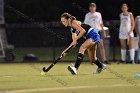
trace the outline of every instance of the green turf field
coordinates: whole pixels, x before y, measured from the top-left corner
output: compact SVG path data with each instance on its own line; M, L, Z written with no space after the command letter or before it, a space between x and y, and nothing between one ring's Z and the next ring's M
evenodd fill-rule
M40 73L39 75L41 69L44 65L48 66L50 64L36 63L15 63L11 64L7 63L8 64L2 64L1 62L0 67L0 93L140 93L140 78L134 78L135 73L140 73L140 65L124 64L119 65L115 64L109 65L108 68L103 73L99 74L93 74L94 70L95 72L96 67L95 65L91 65L87 63L83 63L80 68L78 72L78 75L73 76L67 71L67 67L70 63L59 63L49 72L44 76L40 76Z

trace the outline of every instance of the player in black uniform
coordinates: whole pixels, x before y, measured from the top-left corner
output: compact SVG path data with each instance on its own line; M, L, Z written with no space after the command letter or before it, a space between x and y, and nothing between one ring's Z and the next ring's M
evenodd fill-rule
M83 37L87 38L86 39L85 42L81 45L79 51L75 65L68 66L68 70L73 74L75 74L73 75L77 74L77 71L80 65L83 60L84 54L85 51L88 50L92 51L93 55L93 57L92 57L94 62L98 67L96 71L96 73L99 73L106 68L106 65L102 64L97 58L96 56L96 52L97 44L100 43L100 37L97 31L89 26L89 25L81 23L80 21L76 20L76 18L70 14L68 13L63 13L61 16L61 21L65 27L69 26L73 29L72 32L72 37L73 41L68 48L72 46L74 46L75 47L77 43L77 39L78 40ZM76 32L77 30L79 34L77 36ZM64 50L62 53L63 53L66 51Z

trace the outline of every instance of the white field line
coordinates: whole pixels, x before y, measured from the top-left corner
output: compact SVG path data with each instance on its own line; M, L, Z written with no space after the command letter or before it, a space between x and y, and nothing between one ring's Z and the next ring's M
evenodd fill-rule
M136 86L126 84L118 84L114 85L104 85L98 86L100 85L90 86L80 86L66 87L62 87L50 88L46 88L32 89L28 89L14 90L10 90L12 91L8 90L10 91L5 91L2 93L24 93L35 92L48 91L61 90L66 90L77 89L81 89L94 88L105 88L118 87L134 87ZM140 84L138 85L137 86L140 86Z

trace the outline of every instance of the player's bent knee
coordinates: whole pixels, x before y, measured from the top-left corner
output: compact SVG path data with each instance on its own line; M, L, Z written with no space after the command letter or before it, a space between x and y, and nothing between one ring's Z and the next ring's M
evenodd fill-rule
M79 53L83 53L83 55L86 49L82 46L81 46L79 50Z

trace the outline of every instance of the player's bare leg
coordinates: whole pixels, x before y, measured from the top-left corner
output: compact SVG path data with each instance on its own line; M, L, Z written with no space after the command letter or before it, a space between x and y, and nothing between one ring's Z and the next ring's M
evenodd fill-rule
M95 46L91 46L91 47L87 49L88 53L89 60L92 65L94 64L94 62L93 57L96 55L93 55L93 53L94 51L92 51L94 47ZM96 52L97 51L95 51L95 52Z
M95 72L97 74L101 73L105 68L106 70L106 65L102 64L99 59L98 59L96 55L96 51L94 50L97 50L97 44L94 45L88 49L91 55L92 55L92 59L95 65L96 64L98 67Z
M94 40L90 39L87 39L80 47L79 51L76 62L74 66L68 66L68 70L74 75L77 74L77 71L80 65L83 60L85 50L86 50L90 47L96 43L92 41Z

